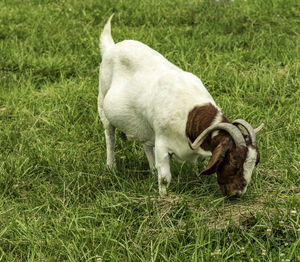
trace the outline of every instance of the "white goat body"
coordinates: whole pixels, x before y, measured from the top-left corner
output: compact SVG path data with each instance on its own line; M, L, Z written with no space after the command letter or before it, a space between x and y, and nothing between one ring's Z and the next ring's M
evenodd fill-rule
M197 105L202 105L210 102L215 105L214 101L199 79L193 75L183 71L172 64L161 55L140 42L127 40L116 44L112 47L104 54L100 72L101 84L101 95L100 99L104 98L103 105L103 109L107 118L111 124L124 132L128 137L139 141L150 146L155 146L155 140L160 139L167 148L169 152L175 153L176 156L184 160L189 160L191 153L195 153L189 147L185 133L185 127L187 120L188 113ZM114 72L107 75L107 71Z
M115 167L114 147L115 141L115 127L125 133L128 138L134 139L142 143L151 169L156 168L158 173L159 191L161 195L166 194L166 189L170 182L171 178L169 159L169 154L173 154L178 159L188 161L194 161L200 156L207 157L212 155L211 151L206 151L200 147L196 150L191 150L186 132L186 125L189 113L194 107L210 104L217 108L218 112L220 111L213 99L198 77L175 66L160 54L141 42L130 40L126 40L115 44L111 36L110 19L105 26L100 38L100 45L102 56L102 62L100 68L100 87L98 101L98 108L101 119L104 125L107 149L107 166ZM214 124L221 121L219 112L214 120Z
M128 138L134 139L143 143L151 168L156 167L159 177L160 194L164 194L171 178L169 163L169 153L175 154L178 159L192 161L201 155L206 157L211 155L211 152L205 151L200 148L196 151L192 150L189 146L185 131L188 114L195 106L199 106L209 103L216 105L213 99L198 77L182 70L170 62L160 54L141 42L131 40L127 40L114 44L111 36L109 19L101 36L102 40L100 44L103 52L100 70L100 90L98 100L98 107L101 119L106 129L106 137L108 144L113 144L107 146L107 164L112 167L116 164L113 155L114 133L114 126L125 133Z

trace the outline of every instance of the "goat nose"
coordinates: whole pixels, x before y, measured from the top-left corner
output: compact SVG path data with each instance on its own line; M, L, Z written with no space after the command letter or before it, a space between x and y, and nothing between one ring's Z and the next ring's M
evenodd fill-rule
M235 195L237 197L242 197L243 195L242 191L237 191Z
M233 200L234 199L241 197L243 195L241 191L237 191L235 192L228 197Z

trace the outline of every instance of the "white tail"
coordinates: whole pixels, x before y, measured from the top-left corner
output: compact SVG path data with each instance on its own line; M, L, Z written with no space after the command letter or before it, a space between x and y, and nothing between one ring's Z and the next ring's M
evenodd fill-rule
M104 28L100 36L100 45L101 55L103 56L105 52L109 49L114 45L114 41L111 35L111 20L113 16L114 15L111 15L104 27Z

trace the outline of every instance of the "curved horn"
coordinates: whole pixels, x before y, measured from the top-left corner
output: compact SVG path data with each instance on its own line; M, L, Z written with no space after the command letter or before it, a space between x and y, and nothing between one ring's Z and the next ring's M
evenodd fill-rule
M191 148L195 150L196 149L200 147L200 146L206 138L210 133L216 130L223 130L229 133L237 146L246 146L246 144L243 136L242 135L240 130L235 126L231 124L227 123L220 123L210 126L206 129L197 137L193 143L190 142L190 144Z
M242 119L238 119L233 121L233 124L238 125L242 125L247 131L250 137L250 140L253 145L256 146L256 137L255 132L251 125L246 121Z
M264 123L261 124L261 125L254 129L255 134L256 134L264 127Z

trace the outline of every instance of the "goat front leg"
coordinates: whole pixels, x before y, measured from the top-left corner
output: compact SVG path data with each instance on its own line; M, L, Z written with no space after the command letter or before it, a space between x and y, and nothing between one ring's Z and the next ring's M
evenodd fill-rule
M155 145L155 163L158 175L159 195L163 196L167 195L167 189L170 183L171 179L170 165L169 158L169 154L167 149L164 145L161 140L156 140Z

